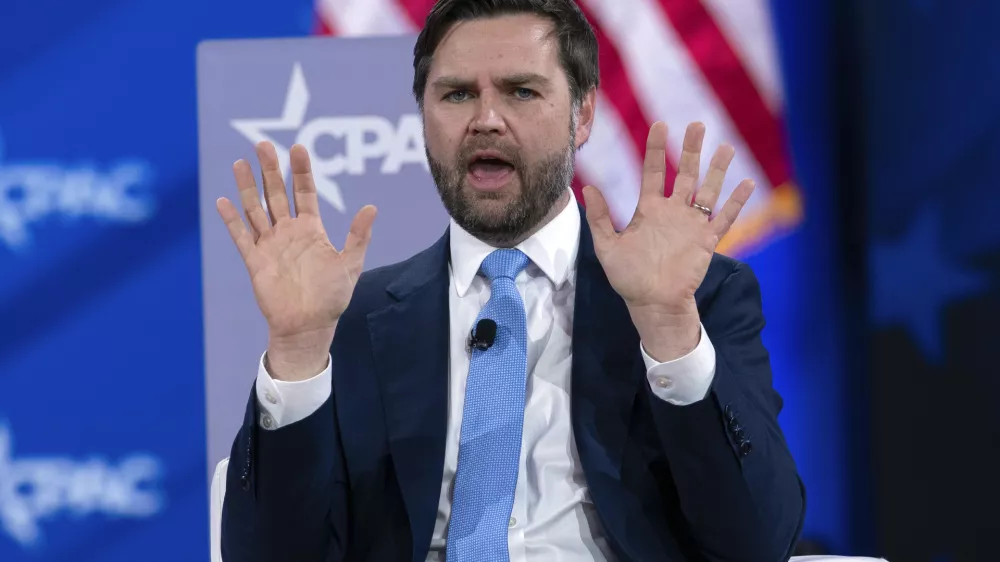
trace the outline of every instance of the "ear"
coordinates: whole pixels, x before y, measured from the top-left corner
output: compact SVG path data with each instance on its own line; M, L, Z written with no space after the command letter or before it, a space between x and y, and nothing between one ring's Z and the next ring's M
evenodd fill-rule
M586 143L589 138L593 124L596 108L596 88L593 88L585 94L578 110L579 112L575 133L575 142L577 151Z

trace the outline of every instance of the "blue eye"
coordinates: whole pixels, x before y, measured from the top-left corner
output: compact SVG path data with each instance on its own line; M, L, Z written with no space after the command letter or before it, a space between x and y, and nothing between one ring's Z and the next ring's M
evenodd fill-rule
M458 102L465 101L466 97L463 97L470 93L466 90L457 90L448 94L445 99L454 102Z
M535 97L535 93L533 90L526 88L522 87L515 90L515 96L523 100L527 100L531 99Z

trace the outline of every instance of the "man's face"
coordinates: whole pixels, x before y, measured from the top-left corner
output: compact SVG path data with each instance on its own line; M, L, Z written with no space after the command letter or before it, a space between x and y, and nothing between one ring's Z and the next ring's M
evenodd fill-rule
M481 239L497 245L513 244L535 230L550 214L555 203L567 194L572 175L575 150L587 139L593 114L593 94L588 95L578 118L573 107L568 81L559 62L559 40L549 37L552 23L535 15L517 15L455 23L436 50L425 90L423 111L425 141L430 168L445 207L460 226Z

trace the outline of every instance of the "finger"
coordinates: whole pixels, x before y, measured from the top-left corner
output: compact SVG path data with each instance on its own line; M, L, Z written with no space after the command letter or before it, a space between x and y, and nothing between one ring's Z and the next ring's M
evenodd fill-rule
M296 217L305 214L319 215L318 197L311 169L311 161L307 150L300 144L291 146L290 159L293 178L293 193Z
M352 221L345 243L343 252L355 260L359 268L363 263L364 259L371 237L373 223L377 213L377 209L371 205L367 205L360 209Z
M589 185L583 188L583 194L585 202L586 218L590 226L595 244L599 246L608 243L616 234L611 218L609 208L601 192L595 187Z
M747 179L739 184L721 210L712 222L717 235L720 240L728 231L751 196L755 188L755 183L751 180Z
M665 160L666 150L667 128L666 124L662 122L656 122L651 127L647 137L645 157L643 163L640 197L647 197L652 196L663 197L664 193L666 167Z
M264 194L271 220L275 224L279 221L290 217L290 209L285 186L274 145L266 140L257 144L256 149L260 163L264 187Z
M682 153L678 162L678 172L675 181L671 198L676 198L686 204L690 204L697 186L700 169L700 156L705 134L705 126L698 121L689 125L686 131L683 143Z
M217 209L242 258L246 261L248 256L254 245L253 236L247 229L234 205L225 197L217 199Z
M270 228L270 224L260 201L260 196L254 178L253 172L248 162L241 159L234 164L233 170L236 180L243 209L251 228L253 238L256 239Z
M700 187L695 195L695 200L700 204L712 209L714 209L720 195L726 174L735 154L735 149L729 145L722 145L717 150L711 162L704 184Z

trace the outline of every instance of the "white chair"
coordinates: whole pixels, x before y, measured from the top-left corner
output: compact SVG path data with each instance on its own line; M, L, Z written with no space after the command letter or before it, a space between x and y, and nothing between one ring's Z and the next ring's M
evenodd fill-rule
M210 536L211 562L222 562L221 547L221 526L223 502L225 495L227 470L229 462L227 457L217 464L211 483L210 490Z
M211 562L222 562L221 549L221 520L223 501L225 495L226 475L229 459L227 458L218 463L211 484L210 495L211 501L210 512ZM790 562L887 562L883 559L860 557L815 556L791 557Z

